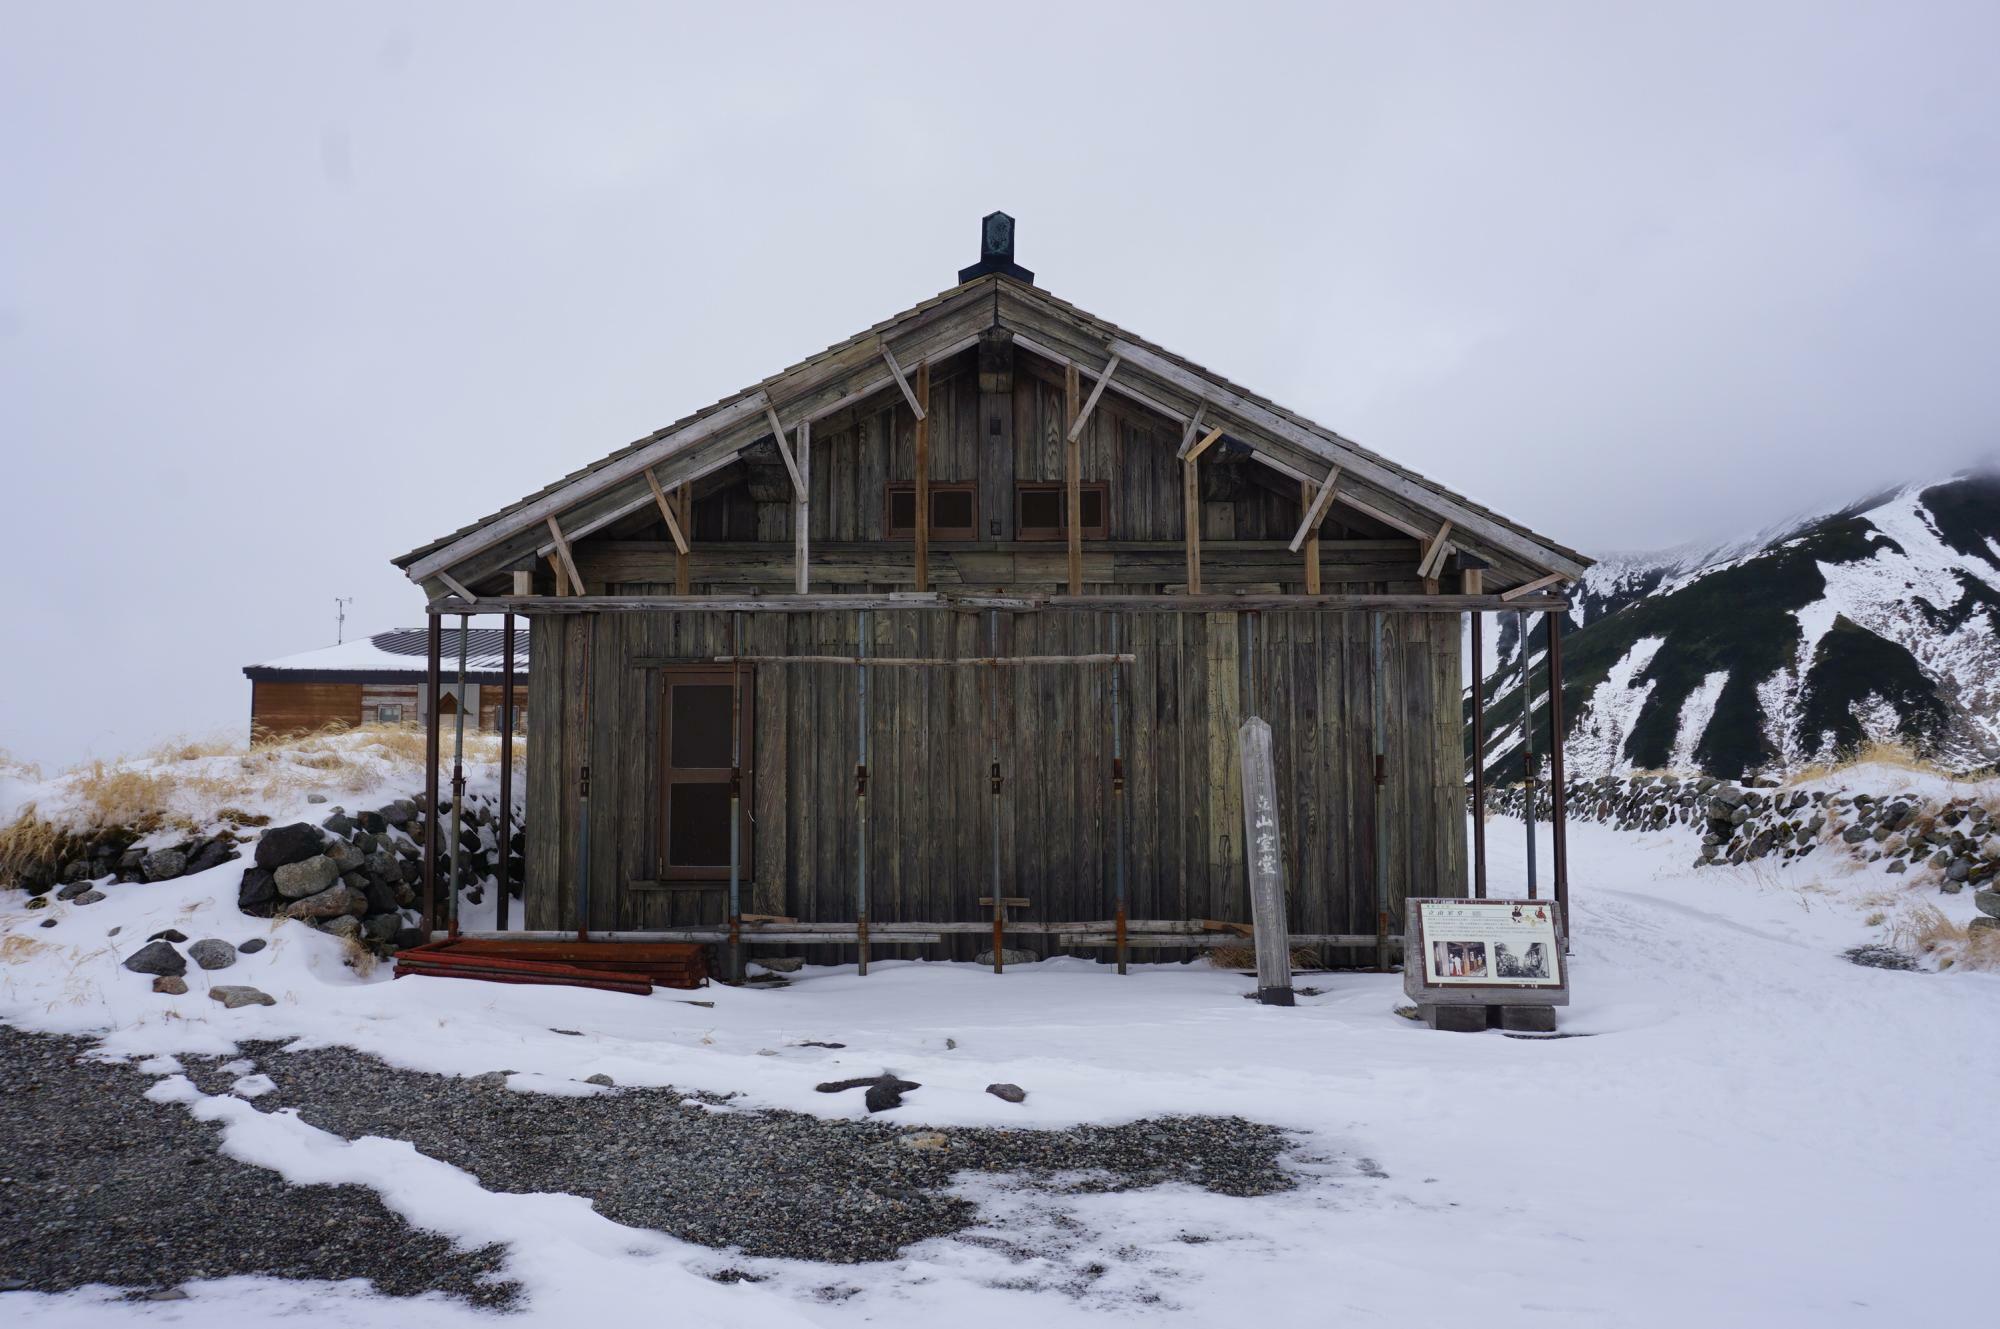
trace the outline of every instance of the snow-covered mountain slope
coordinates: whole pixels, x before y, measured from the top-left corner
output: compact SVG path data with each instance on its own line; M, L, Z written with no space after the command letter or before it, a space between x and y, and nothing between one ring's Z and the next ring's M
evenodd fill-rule
M1826 760L1876 741L1901 743L1950 770L1973 770L2000 763L2000 472L1989 469L1892 490L1729 546L1604 559L1576 586L1564 641L1565 756L1577 776L1665 768L1734 778ZM1521 633L1515 615L1499 615L1487 659L1488 770L1496 780L1520 775ZM1539 615L1527 622L1540 753L1548 751L1546 636Z

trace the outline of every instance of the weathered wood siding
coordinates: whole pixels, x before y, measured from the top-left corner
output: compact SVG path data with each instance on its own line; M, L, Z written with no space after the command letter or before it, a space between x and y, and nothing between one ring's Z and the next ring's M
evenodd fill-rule
M358 683L290 683L253 681L251 723L253 737L314 731L331 726L352 726L362 722L362 685Z
M1458 617L1450 615L1383 614L1387 784L1374 784L1368 615L1302 609L1280 613L1116 614L1119 648L1138 657L1125 669L1121 705L1127 769L1128 911L1135 918L1248 920L1234 730L1252 709L1273 722L1293 929L1305 932L1374 933L1376 854L1383 861L1397 929L1404 896L1462 893L1465 877ZM1066 665L1022 668L869 670L869 870L871 917L884 921L976 921L993 881L989 747L998 739L1002 776L999 874L1002 892L1032 900L1019 916L1052 922L1110 918L1113 910L1110 668ZM592 928L640 929L722 921L723 889L635 889L630 882L656 880L660 665L733 653L728 613L554 615L536 624L529 685L538 734L528 748L529 835L526 926L565 929L578 923L579 773L590 764L588 912ZM759 665L752 769L755 860L744 865L743 909L828 923L855 917L858 672L849 666ZM871 655L958 657L988 654L988 616L917 611L871 613ZM991 627L1000 654L1065 654L1110 651L1113 614L1080 610L997 615ZM855 654L856 614L740 615L744 654ZM893 953L943 955L978 945L969 937L947 947L897 948ZM1386 800L1388 837L1375 845L1376 798Z

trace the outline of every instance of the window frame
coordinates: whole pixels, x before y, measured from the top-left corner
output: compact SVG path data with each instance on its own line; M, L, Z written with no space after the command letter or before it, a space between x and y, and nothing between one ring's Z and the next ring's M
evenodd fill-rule
M400 703L377 703L376 708L375 723L382 724L394 724L399 725L404 723L404 705ZM394 712L393 716L388 712Z
M671 859L672 799L675 785L721 785L726 792L731 776L730 767L678 767L673 764L673 687L680 685L732 687L739 672L727 666L694 663L660 666L656 695L659 708L657 728L657 774L654 806L656 874L661 882L704 882L727 881L729 864L676 864ZM741 780L738 814L739 830L738 869L741 881L751 881L754 859L754 801L755 669L744 665L740 670L742 693L737 732L738 758Z
M1022 522L1022 497L1027 494L1054 493L1062 497L1067 487L1062 481L1020 481L1015 484L1015 539L1023 541L1066 541L1068 510L1066 500L1059 505L1059 521L1056 527L1029 527ZM1100 498L1100 522L1094 525L1086 524L1081 532L1084 540L1104 540L1109 538L1110 518L1110 484L1105 481L1084 481L1078 485L1081 493L1096 492Z
M933 518L930 529L931 542L975 542L979 540L979 502L976 482L931 482L929 487L934 519L936 500L941 493L964 493L968 498L971 510L970 523L965 527L940 527ZM883 528L886 540L915 541L915 526L898 529L894 520L894 498L901 493L911 493L913 513L916 485L914 481L891 480L885 483L884 495Z

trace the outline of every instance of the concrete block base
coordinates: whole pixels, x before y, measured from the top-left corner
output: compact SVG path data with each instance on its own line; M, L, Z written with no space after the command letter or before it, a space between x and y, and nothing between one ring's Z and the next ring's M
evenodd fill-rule
M1504 1032L1553 1033L1556 1029L1556 1019L1555 1008L1548 1006L1522 1006L1510 1005L1497 1008L1499 1015L1499 1026Z
M1451 1032L1485 1032L1488 1028L1488 1008L1482 1005L1442 1005L1426 1004L1419 1007L1420 1018L1431 1028Z

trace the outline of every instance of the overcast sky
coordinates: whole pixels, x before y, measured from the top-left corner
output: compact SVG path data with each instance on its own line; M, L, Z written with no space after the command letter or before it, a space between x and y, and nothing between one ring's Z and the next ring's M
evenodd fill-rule
M1557 538L1594 552L1725 536L1807 506L1990 456L2000 438L2000 79L2000 5L1927 5L973 5L373 5L0 3L0 431L7 463L0 747L54 765L248 725L244 664L333 642L335 597L351 596L350 633L419 624L421 602L388 559L943 288L975 257L978 217L998 207L1019 218L1019 257L1049 290L1189 356Z

